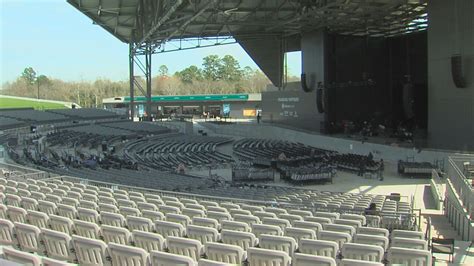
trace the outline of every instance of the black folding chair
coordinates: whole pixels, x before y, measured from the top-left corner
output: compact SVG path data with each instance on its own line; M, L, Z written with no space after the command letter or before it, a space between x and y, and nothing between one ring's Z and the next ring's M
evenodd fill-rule
M454 239L453 239L431 238L431 251L432 255L434 253L449 254L449 262L452 262L454 253Z

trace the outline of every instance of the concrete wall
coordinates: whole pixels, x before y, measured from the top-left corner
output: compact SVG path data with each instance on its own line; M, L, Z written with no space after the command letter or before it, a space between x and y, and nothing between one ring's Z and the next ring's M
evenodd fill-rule
M429 27L428 32L428 136L431 147L470 150L474 150L474 14L474 0L430 0L428 6ZM461 54L463 58L464 76L468 83L467 88L455 88L451 74L451 64L450 59L453 54Z

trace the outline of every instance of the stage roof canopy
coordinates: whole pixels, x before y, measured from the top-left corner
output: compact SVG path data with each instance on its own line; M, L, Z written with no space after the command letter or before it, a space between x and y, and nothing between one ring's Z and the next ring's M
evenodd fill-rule
M102 27L124 43L134 43L139 46L149 42L157 46L170 40L193 38L214 38L218 36L232 36L240 39L253 38L261 38L267 35L272 36L289 37L324 27L330 32L349 35L392 36L426 29L427 23L426 10L427 0L160 0L66 0L73 6L92 19L93 23Z

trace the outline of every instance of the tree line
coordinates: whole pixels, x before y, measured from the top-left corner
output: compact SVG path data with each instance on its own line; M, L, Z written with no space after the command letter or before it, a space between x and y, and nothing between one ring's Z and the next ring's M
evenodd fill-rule
M216 55L205 56L200 67L192 65L180 71L170 74L166 65L159 66L157 72L152 78L152 94L159 95L217 94L242 93L255 93L262 92L270 82L260 70L249 67L241 67L237 59L230 55L220 57ZM4 83L0 94L63 101L74 102L84 107L99 107L103 98L129 95L129 80L120 81L114 81L107 79L98 79L94 81L65 81L44 75L39 75L32 67L27 67L15 81ZM144 86L144 79L137 80Z

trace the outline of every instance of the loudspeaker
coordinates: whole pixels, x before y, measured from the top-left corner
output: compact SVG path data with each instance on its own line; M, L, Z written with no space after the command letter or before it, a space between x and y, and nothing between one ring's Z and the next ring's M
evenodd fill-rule
M316 93L317 93L316 97L317 99L317 108L319 113L324 113L324 90L323 88L319 88Z
M305 73L302 73L301 76L301 83L302 87L305 92L310 92L314 90L314 84L312 84L308 85L307 81L307 77Z
M454 83L457 88L466 88L467 85L465 80L462 74L463 73L462 62L462 56L460 55L453 55L451 58L451 66L452 78Z

